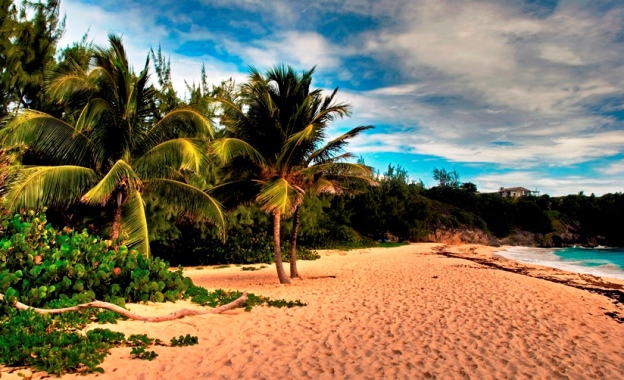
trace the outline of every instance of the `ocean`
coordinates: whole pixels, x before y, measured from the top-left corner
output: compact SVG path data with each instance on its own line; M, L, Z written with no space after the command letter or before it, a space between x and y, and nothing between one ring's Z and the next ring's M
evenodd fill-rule
M624 279L624 248L614 248L606 247L588 248L578 247L557 249L543 248L519 247L509 247L496 252L498 255L521 262L552 267L574 272L621 279Z

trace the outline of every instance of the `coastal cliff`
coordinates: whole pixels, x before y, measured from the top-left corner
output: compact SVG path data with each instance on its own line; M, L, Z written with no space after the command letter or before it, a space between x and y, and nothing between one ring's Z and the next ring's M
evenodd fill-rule
M465 244L477 244L493 246L499 245L497 239L493 236L485 231L474 227L463 226L458 228L439 228L430 233L427 237L427 241L452 245Z
M572 225L565 225L560 231L544 234L521 230L515 230L507 236L499 238L484 230L470 226L462 226L454 228L444 227L440 227L429 233L423 241L447 244L449 245L470 244L479 244L491 246L498 246L505 245L550 248L559 248L576 246L595 247L600 245L611 246L615 245L603 236L599 235L585 235Z

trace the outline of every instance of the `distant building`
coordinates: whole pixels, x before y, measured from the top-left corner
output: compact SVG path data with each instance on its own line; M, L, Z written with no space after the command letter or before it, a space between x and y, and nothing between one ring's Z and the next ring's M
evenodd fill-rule
M502 197L518 197L534 195L539 195L539 191L532 191L523 187L513 187L511 188L501 188L498 192L498 194Z

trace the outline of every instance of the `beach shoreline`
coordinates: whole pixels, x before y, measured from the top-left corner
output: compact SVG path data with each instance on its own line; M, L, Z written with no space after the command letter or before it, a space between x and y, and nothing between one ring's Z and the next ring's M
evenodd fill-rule
M241 290L268 297L304 301L308 306L288 309L256 307L250 313L239 309L219 315L206 315L159 323L120 321L114 325L95 325L130 334L144 334L165 341L184 334L198 335L199 344L191 347L153 347L159 355L153 362L131 359L128 347L114 348L101 366L106 373L85 375L69 374L62 378L135 379L208 378L239 379L301 378L322 379L356 378L361 379L395 378L482 379L565 378L574 379L595 378L614 379L624 373L624 326L615 317L624 315L621 304L601 294L574 285L603 287L607 290L621 291L623 284L594 276L574 274L551 268L527 265L495 256L496 247L421 243L393 248L372 248L348 251L320 251L321 260L298 262L303 278L287 286L278 284L274 264L255 271L243 271L237 266L217 269L213 267L187 268L184 273L198 285L211 289ZM132 312L164 314L186 306L184 302L130 306ZM1 379L18 379L17 370L9 374L4 368ZM556 282L563 278L570 283Z

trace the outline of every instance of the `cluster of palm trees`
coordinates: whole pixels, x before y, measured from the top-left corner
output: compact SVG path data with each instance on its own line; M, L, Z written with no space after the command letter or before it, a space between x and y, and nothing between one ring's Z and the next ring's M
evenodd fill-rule
M192 105L175 108L161 117L155 116L153 100L155 88L149 85L148 62L138 76L130 68L120 36L110 35L110 46L95 48L88 71L72 63L50 76L46 94L69 110L59 118L33 110L24 110L8 121L0 133L1 147L21 153L4 186L5 207L10 210L39 209L45 206L66 207L79 202L110 207L114 210L110 238L119 239L146 255L150 254L145 202L154 201L181 215L210 220L225 232L226 228L223 207L206 187L206 175L218 171L222 187L244 189L236 192L257 203L274 218L274 255L280 283L290 283L282 264L280 237L280 218L294 214L290 258L290 278L300 277L296 265L296 245L301 206L304 197L323 193L342 194L351 182L373 183L371 169L361 164L346 162L351 155L343 150L349 139L371 127L358 127L324 144L328 126L337 118L349 115L349 105L335 101L336 91L326 97L320 89L311 89L313 69L299 74L289 67L277 66L264 74L252 69L248 81L227 96L215 96L212 101L221 106L220 128L216 129L209 115Z

